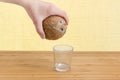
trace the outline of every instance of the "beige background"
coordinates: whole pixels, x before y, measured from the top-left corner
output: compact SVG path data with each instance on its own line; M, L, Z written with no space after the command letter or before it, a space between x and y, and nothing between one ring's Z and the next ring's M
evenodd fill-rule
M53 3L60 8L66 11L70 20L70 21L67 32L64 37L56 41L42 40L36 32L36 31L32 22L27 14L23 8L19 6L11 4L5 3L0 3L0 50L31 50L29 51L38 50L52 50L52 47L57 44L67 44L72 45L75 49L75 51L90 51L92 50L97 51L97 50L101 51L105 50L109 51L114 50L120 50L120 0L43 0L46 1L51 2Z

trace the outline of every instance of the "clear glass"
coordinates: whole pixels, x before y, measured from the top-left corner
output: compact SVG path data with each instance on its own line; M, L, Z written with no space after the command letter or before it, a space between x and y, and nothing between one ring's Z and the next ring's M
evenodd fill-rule
M54 68L56 71L63 72L70 71L71 69L71 61L72 57L73 47L68 45L57 45L53 47L54 55Z

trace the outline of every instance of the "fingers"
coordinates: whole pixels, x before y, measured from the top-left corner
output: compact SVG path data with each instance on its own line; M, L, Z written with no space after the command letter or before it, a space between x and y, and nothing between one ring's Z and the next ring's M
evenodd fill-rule
M69 20L67 16L66 12L60 9L53 4L50 4L47 12L48 12L49 15L56 15L60 16L64 18L68 26Z
M69 20L66 13L63 11L61 11L61 13L59 15L64 18L68 26Z

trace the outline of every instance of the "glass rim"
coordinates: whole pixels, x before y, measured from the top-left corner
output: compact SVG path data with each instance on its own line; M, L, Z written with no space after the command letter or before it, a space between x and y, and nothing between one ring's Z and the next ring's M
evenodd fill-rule
M59 44L54 46L53 47L53 51L73 51L73 47L71 45L63 44ZM66 48L67 49L62 49L62 48Z

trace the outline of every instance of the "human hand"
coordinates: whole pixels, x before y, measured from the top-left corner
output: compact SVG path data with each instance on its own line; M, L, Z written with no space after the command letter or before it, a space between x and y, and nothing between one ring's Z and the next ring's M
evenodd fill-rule
M26 4L24 2L24 5L23 6L32 20L36 28L36 30L43 40L45 37L45 32L44 34L42 23L44 19L51 15L56 15L60 16L64 18L67 24L68 24L68 18L66 13L65 12L54 5L50 3L41 1L39 0L27 0L28 1L25 0L23 1L26 1Z

